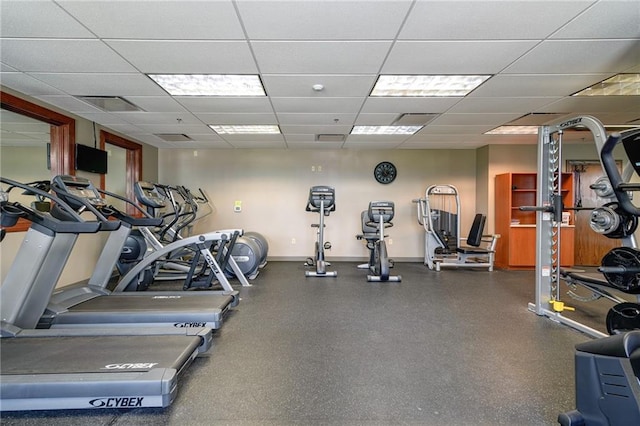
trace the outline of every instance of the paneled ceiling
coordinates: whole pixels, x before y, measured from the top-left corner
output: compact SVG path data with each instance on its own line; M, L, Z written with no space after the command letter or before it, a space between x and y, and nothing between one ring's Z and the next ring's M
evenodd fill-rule
M520 123L537 125L564 117L586 114L594 116L606 124L640 124L640 96L572 97L574 93L618 73L640 73L640 0L611 0L527 1L335 0L261 1L239 0L177 1L1 0L0 5L0 81L2 85L99 124L135 140L163 148L294 148L441 149L480 147L489 144L537 143L536 136L484 135L501 124ZM380 74L488 74L493 76L465 97L376 98L368 96ZM267 97L199 97L171 96L146 75L171 73L192 74L260 74ZM405 113L432 114L436 116L415 135L348 135L354 125L390 125ZM282 135L219 135L209 128L209 124L278 124ZM76 96L119 96L141 107L142 111L109 113L80 100ZM345 141L317 142L318 134L347 134ZM187 134L192 141L168 142L156 134ZM313 84L323 84L323 91L313 91Z

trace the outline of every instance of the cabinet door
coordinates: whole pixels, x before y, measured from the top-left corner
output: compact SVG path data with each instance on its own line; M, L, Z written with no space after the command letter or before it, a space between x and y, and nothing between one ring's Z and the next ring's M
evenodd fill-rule
M535 253L536 249L536 227L510 227L510 236L509 265L520 267L527 266L531 267L535 266L536 257Z

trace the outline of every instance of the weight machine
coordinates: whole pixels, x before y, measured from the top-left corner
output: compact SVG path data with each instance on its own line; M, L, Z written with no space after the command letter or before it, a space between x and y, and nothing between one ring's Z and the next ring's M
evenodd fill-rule
M368 282L401 282L401 276L397 275L390 275L390 270L393 266L393 262L388 256L384 234L385 228L393 226L391 221L394 216L394 203L390 201L373 201L369 203L369 208L361 213L362 229L362 234L355 236L360 240L365 239L370 253L369 262L358 266L359 269L367 269L371 272L367 276Z
M618 133L607 137L604 127L597 119L589 116L580 116L554 125L540 127L538 138L538 182L537 207L523 208L537 211L536 244L536 287L535 302L529 304L529 309L537 314L577 329L594 337L606 337L606 334L566 317L561 313L567 308L561 297L560 281L565 280L570 286L581 285L593 291L595 297L606 297L618 304L618 314L614 311L609 313L608 326L611 332L619 328L625 317L633 313L627 305L619 306L623 301L610 293L607 289L616 289L628 294L640 294L640 284L637 276L640 272L640 253L633 249L637 246L634 234L640 212L630 201L627 191L640 189L640 185L627 183L634 171L631 166L625 167L624 177L620 176L611 152L622 137ZM604 205L593 210L591 214L591 226L594 231L620 240L623 246L612 250L604 257L599 271L603 274L586 274L560 270L560 230L563 205L560 191L561 185L561 144L564 131L576 127L585 127L592 132L597 149L601 156L601 164L608 177L599 179L592 187L605 201ZM632 141L636 132L625 135L624 140ZM630 164L635 163L631 154ZM640 316L639 310L635 315Z
M331 243L324 241L324 217L329 216L332 211L335 211L335 192L334 188L327 186L314 186L310 188L308 201L306 207L306 211L319 213L319 223L310 225L318 228L317 235L317 240L314 247L315 254L314 258L308 257L304 266L315 266L316 271L305 271L305 277L337 277L337 271L327 271L325 267L331 264L325 260L324 249L331 249Z
M480 214L476 214L467 239L460 237L460 202L458 192L454 185L432 185L426 189L424 198L414 199L413 202L417 204L417 211L418 223L425 229L424 240L425 249L424 262L431 270L441 271L441 267L486 267L489 271L493 271L495 249L499 235L483 235L486 216ZM466 245L461 245L462 241L466 241Z

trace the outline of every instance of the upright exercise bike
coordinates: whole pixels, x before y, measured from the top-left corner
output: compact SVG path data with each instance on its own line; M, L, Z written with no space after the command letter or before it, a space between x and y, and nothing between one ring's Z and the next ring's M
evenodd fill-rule
M368 210L363 211L361 215L362 223L362 234L355 237L360 240L365 239L370 252L369 263L357 266L361 269L368 269L370 273L367 277L368 282L400 282L402 277L398 275L394 276L390 275L390 268L393 267L393 262L388 257L385 239L385 228L393 226L392 220L394 216L394 203L390 201L373 201L369 203Z
M324 217L329 216L332 211L335 211L335 192L334 188L327 186L314 186L310 188L306 211L319 213L319 223L310 225L318 228L317 235L317 240L315 244L315 258L308 257L304 266L315 267L315 271L305 271L305 277L337 277L337 271L327 271L325 267L331 264L325 260L324 249L331 249L331 243L324 241Z

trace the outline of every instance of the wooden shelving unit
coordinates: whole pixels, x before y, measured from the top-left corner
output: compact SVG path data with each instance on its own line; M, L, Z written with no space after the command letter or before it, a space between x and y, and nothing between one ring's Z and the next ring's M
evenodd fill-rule
M537 173L506 173L495 176L495 232L501 235L497 245L495 263L496 267L508 269L530 269L535 267L536 233L536 211L521 211L520 206L535 206L537 191ZM561 256L560 260L562 266L572 266L574 262L574 215L570 211L568 224L562 226L560 235L561 247ZM573 207L573 174L564 172L561 177L563 201L566 207Z

